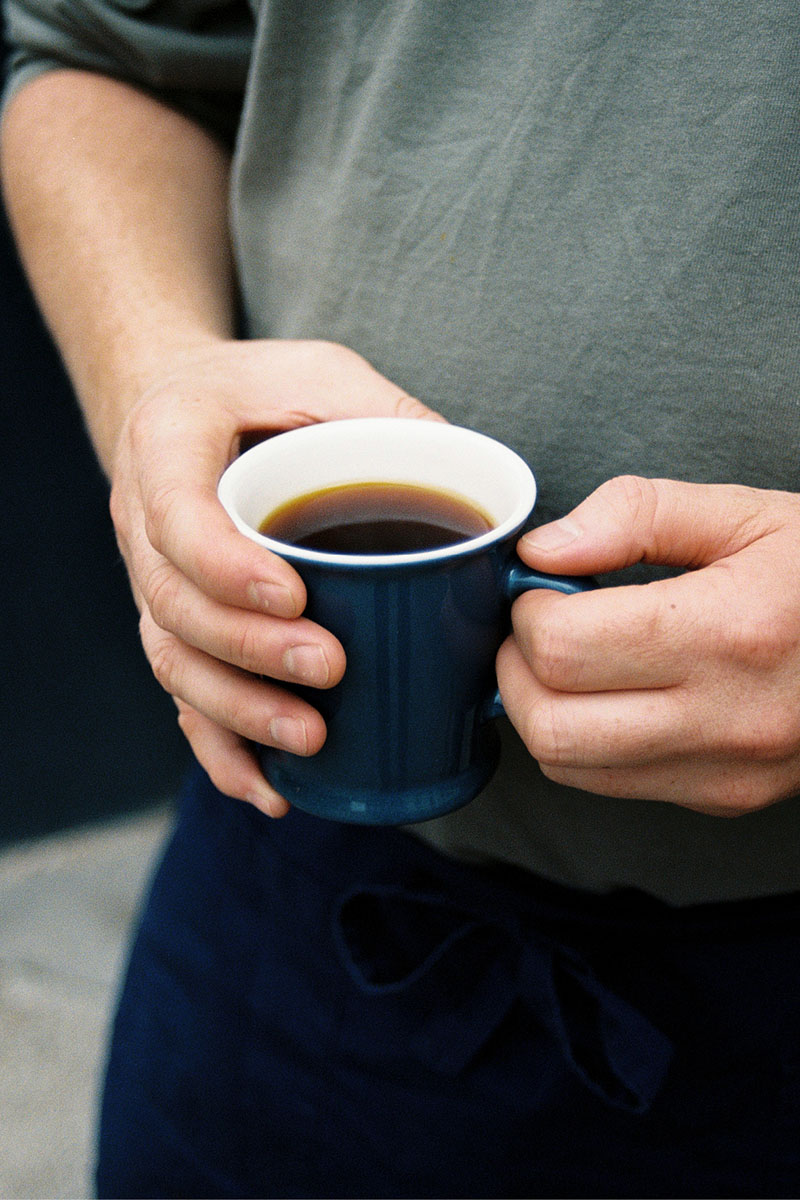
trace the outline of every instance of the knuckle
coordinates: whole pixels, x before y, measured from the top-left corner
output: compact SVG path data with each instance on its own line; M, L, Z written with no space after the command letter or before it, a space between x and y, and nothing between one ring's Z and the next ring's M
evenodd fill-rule
M635 526L648 556L657 556L659 552L657 542L656 531L658 527L659 492L654 480L633 474L624 474L610 479L600 486L598 492L617 516L624 527Z
M231 632L228 639L228 661L237 665L246 671L257 674L263 671L264 665L264 655L262 641L255 622L246 619L242 624L238 624Z
M339 342L323 339L308 339L298 344L298 349L302 352L306 371L317 375L320 371L337 376L350 373L354 368L363 368L365 360L354 350Z
M783 762L797 755L800 748L800 720L793 704L773 701L766 710L760 713L757 718L752 717L746 728L740 730L736 743L736 751L749 761L766 764Z
M753 778L752 773L727 775L707 784L700 794L695 797L692 806L709 815L729 819L737 819L769 806L778 799L773 780L766 776Z
M191 742L197 731L199 726L199 715L195 710L184 705L178 706L177 720L178 726L186 738Z
M164 560L156 565L150 572L143 590L152 619L159 628L176 632L179 624L177 609L181 586L180 578L172 566Z
M557 691L568 691L580 681L582 655L573 640L558 622L543 621L536 626L530 636L529 647L529 662L534 675L544 686Z
M789 761L750 761L726 768L707 780L692 806L715 816L735 818L755 813L797 794L799 783L800 765L796 753Z
M767 632L758 619L745 612L737 614L735 619L732 613L721 632L721 647L722 655L731 662L755 666L756 659L761 659L765 652Z
M521 725L521 735L531 755L539 762L554 767L571 765L574 761L575 751L572 737L568 733L556 712L554 705L546 701L537 701L529 706L523 717Z
M179 498L179 490L175 484L169 482L158 486L150 492L145 509L145 529L148 540L155 550L161 552L165 546L168 533Z
M258 743L267 743L269 739L269 726L272 712L261 712L259 707L253 705L251 693L244 688L235 688L226 696L224 710L219 722L227 729Z
M395 403L395 416L399 418L418 418L429 415L429 410L416 398L405 393L400 393L397 397Z
M142 639L153 674L162 688L170 694L176 694L178 677L177 646L175 639L168 635L155 637L147 633L143 626L142 633Z
M623 507L626 513L632 511L637 514L654 512L657 502L657 490L652 479L632 474L624 474L612 478L600 486L599 492L614 505Z
M736 620L729 621L723 635L723 651L729 659L741 664L750 671L771 671L780 667L786 660L788 655L797 651L796 633L787 627L787 623L779 619L767 621L760 613L745 609Z

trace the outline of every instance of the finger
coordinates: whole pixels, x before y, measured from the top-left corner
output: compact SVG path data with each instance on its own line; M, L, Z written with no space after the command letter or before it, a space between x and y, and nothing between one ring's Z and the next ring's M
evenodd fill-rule
M219 725L250 741L279 748L304 756L316 753L324 743L326 730L323 719L315 709L293 694L221 662L181 642L171 634L160 629L145 610L140 622L142 643L154 673L164 689L175 698L181 700Z
M306 604L304 583L289 564L238 532L216 497L216 484L204 487L199 481L186 482L174 477L167 486L162 484L157 494L144 494L148 539L153 548L172 563L204 593L224 604L251 609L290 619L299 616Z
M159 628L176 636L179 640L216 658L251 673L327 689L339 682L345 670L345 656L341 645L332 634L304 618L289 620L223 605L205 596L166 559L151 553L153 563L143 584L144 593L151 616Z
M606 482L563 519L531 531L520 540L519 551L527 565L569 574L605 573L641 562L688 567L702 566L734 553L774 528L774 509L769 502L771 494L733 485L700 485L668 480L624 476Z
M177 701L179 725L190 744L197 760L206 771L217 789L222 793L252 804L271 818L283 816L289 809L289 804L265 779L260 769L255 755L249 744L237 735L223 728L181 701Z
M707 754L725 741L723 713L703 712L693 706L691 694L681 687L593 693L563 693L546 688L533 676L514 638L508 638L497 656L497 680L506 712L533 757L544 766L572 768L624 768L649 764L683 754Z
M705 628L705 610L700 611L687 594L686 577L641 586L609 588L568 596L544 589L534 589L517 598L511 610L515 639L536 678L546 687L559 691L582 692L671 687L686 681L701 654L708 649L711 632Z
M128 569L135 600L140 611L147 605L159 625L199 648L255 672L272 673L267 666L261 667L252 655L267 636L266 626L262 639L256 636L257 620L270 620L269 630L276 631L278 621L290 621L294 618L295 598L290 598L284 606L279 600L273 604L270 596L259 594L253 586L245 591L255 604L247 607L233 607L206 595L198 584L194 583L168 558L155 550L142 525L133 521L127 531L117 525L117 540ZM330 657L332 677L343 655L335 640L324 630L313 638L323 642ZM203 576L208 587L212 590L235 593L237 588L217 585L215 590L201 563L195 563L195 574ZM235 621L234 612L242 618L251 613L252 619L245 629ZM299 580L303 606L305 602L305 588ZM237 652L237 636L244 639ZM275 615L270 618L270 610L276 610ZM262 616L253 613L254 606Z
M303 582L290 565L238 532L215 494L219 478L235 451L239 436L233 417L225 415L222 405L200 423L192 406L172 411L168 422L155 404L146 404L137 410L128 434L130 458L138 465L135 480L140 495L132 502L130 477L120 470L111 497L112 514L121 538L135 554L143 555L142 539L173 564L203 592L224 603L290 618L300 615L307 599ZM141 527L139 504L144 513L144 531Z

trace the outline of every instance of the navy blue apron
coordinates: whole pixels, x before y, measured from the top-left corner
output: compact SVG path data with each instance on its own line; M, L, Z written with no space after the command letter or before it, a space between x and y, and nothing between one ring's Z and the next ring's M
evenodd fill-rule
M294 811L277 823L220 794L199 773L193 777L142 914L115 1022L102 1107L97 1175L99 1197L527 1197L797 1197L800 1193L800 898L794 896L676 910L635 891L596 897L542 881L516 868L472 866L451 861L402 830L342 826Z

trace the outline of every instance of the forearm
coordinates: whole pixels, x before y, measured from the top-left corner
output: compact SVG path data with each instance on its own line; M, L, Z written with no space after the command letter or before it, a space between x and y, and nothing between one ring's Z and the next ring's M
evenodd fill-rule
M136 399L186 351L232 334L234 318L233 281L227 222L228 156L198 125L133 89L105 77L74 71L58 71L40 77L19 91L7 110L2 129L2 172L6 203L26 270L42 310L65 361L101 461L110 473L120 428Z

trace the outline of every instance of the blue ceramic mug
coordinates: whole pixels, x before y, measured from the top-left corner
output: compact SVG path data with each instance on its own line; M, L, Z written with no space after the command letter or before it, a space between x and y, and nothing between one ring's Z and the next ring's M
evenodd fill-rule
M261 764L270 783L292 804L325 818L366 824L404 824L436 817L466 804L482 790L497 766L500 741L492 719L501 712L494 671L495 654L508 631L511 599L532 587L546 587L569 593L585 589L588 581L544 575L527 569L515 555L515 543L535 504L536 484L528 465L507 446L471 430L432 421L368 418L330 422L281 433L249 449L231 464L219 483L219 498L240 532L292 563L304 580L308 597L306 616L334 633L343 645L348 662L343 680L331 690L296 688L324 716L327 740L317 755L305 758L264 746ZM329 553L281 542L258 532L265 518L291 500L320 489L357 482L408 483L459 495L491 518L490 531L443 548L396 554Z

